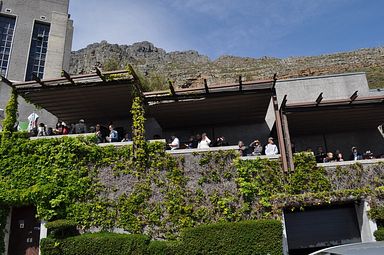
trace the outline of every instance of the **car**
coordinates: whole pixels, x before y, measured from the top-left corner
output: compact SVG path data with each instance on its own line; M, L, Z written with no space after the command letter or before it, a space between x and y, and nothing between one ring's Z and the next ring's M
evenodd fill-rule
M378 242L357 243L342 245L327 248L314 252L308 255L383 255L384 253L384 241L376 241Z

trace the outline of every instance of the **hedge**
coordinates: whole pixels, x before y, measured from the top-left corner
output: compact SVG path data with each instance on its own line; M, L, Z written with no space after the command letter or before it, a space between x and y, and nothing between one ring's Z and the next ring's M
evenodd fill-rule
M83 234L79 236L69 237L65 239L57 239L47 238L42 240L41 245L41 255L93 255L97 254L110 255L136 255L147 254L147 250L150 240L149 236L141 235L132 235L112 233L100 233Z
M206 225L202 225L194 228L185 229L182 233L182 254L215 254L219 255L228 254L235 254L239 255L246 254L268 254L273 255L282 254L282 223L276 220L259 220L257 221L246 221L234 223L222 223Z
M376 239L376 241L384 241L384 228L380 228L374 232L374 235Z
M53 222L48 222L45 226L48 230L48 236L54 238L58 238L60 239L72 236L78 235L79 233L76 228L76 224L73 220L59 219L61 220L51 221Z
M179 254L179 250L182 246L182 243L177 241L151 241L148 247L148 254L153 255L175 255Z
M213 254L223 255L228 254L235 254L239 255L246 254L261 254L278 255L282 254L282 225L280 221L274 220L259 220L257 221L246 221L234 223L224 223L203 225L193 228L185 229L182 233L181 241L150 241L149 236L108 233L97 233L59 239L47 238L42 240L41 245L42 255L89 255L98 254L109 255L148 254L152 255Z

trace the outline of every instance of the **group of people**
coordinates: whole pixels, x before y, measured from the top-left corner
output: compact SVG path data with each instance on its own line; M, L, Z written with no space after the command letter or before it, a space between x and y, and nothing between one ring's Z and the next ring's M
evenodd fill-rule
M215 143L211 144L212 141L209 139L206 133L202 133L201 135L199 134L190 137L187 143L185 143L183 147L186 148L190 149L195 148L201 149L208 148L212 146L225 146L224 144L226 143L224 137L221 137L221 140L217 139ZM174 135L171 136L171 142L167 144L171 150L175 150L180 148L180 142L179 138Z
M329 152L325 153L322 146L318 146L317 149L315 156L317 163L339 162L350 160L350 161L355 160L370 159L375 158L373 154L370 150L366 151L363 155L362 153L358 151L357 147L353 146L351 149L351 153L348 158L344 158L343 154L340 150L336 149L335 153L331 152Z
M273 137L269 137L266 145L263 147L259 140L257 139L250 143L249 146L246 146L243 141L239 141L238 145L240 154L242 156L251 156L269 155L267 156L277 155L279 152L277 146L274 142L274 138Z
M197 134L196 136L191 136L187 142L181 145L180 139L174 135L171 136L171 139L167 146L172 150L181 149L179 148L191 149L195 148L200 149L205 149L211 147L216 147L227 146L230 144L226 141L224 136L220 136L213 142L209 139L206 133L201 134ZM241 156L254 155L258 156L259 155L276 155L279 153L276 145L273 138L269 136L267 144L263 147L259 140L257 139L253 141L247 147L243 141L238 141L238 150Z
M114 127L111 123L107 129L99 124L94 127L87 128L84 120L80 119L78 123L69 125L69 126L64 122L60 121L56 124L55 128L49 127L47 128L44 123L38 123L38 116L34 114L30 120L28 129L32 136L42 136L63 135L74 134L95 133L97 138L97 143L112 142L125 142L130 141L128 133L126 133L122 139L120 139L118 131L117 132Z

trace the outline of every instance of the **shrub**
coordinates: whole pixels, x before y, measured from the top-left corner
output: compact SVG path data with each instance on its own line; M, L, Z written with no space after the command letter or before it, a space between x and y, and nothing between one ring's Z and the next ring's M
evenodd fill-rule
M239 255L244 254L268 254L272 255L277 254L282 254L282 223L276 220L258 220L256 221L246 221L235 223L222 223L198 226L198 227L186 229L182 232L182 247L180 247L180 253L185 254L235 254Z
M46 227L48 230L48 236L54 238L64 238L77 235L79 234L78 230L76 228L76 223L70 220L62 219L46 223Z
M96 254L111 255L135 255L146 254L148 245L150 240L148 236L142 235L133 235L102 232L99 233L85 234L78 236L70 237L60 240L56 240L47 238L42 241L41 246L42 255L92 255Z
M384 228L380 228L374 232L374 235L376 239L376 241L384 241Z
M148 254L153 255L174 255L178 254L177 249L182 246L180 242L172 241L151 241L148 248Z

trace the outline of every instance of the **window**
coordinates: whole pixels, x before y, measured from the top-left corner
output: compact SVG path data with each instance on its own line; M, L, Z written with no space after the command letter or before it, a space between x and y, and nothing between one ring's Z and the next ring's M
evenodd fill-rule
M46 57L48 42L48 38L50 29L50 25L48 24L36 22L34 25L29 56L26 76L26 80L33 80L33 74L39 78L43 78L44 72L45 61Z
M0 16L0 73L2 76L6 76L7 72L10 55L11 48L15 25L15 18L6 16Z

